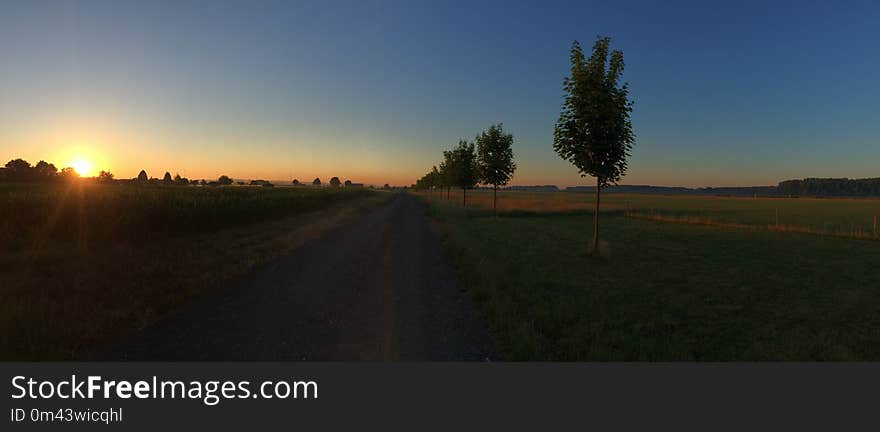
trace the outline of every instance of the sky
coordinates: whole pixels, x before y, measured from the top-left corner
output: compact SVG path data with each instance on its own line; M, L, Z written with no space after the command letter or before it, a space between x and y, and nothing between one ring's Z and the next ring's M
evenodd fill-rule
M769 185L793 177L880 177L880 1L829 2L554 2L192 1L2 1L0 9L0 157L50 161L61 167L81 157L121 178L134 178L142 168L155 178L167 171L192 178L215 178L223 173L238 178L325 180L332 176L373 184L410 184L440 161L442 151L500 121L513 136L518 169L511 184L592 185L552 151L553 129L562 101L562 79L569 73L568 52L575 38L588 48L599 34L612 37L612 47L623 50L634 109L632 116L636 142L623 183L681 186L723 186Z

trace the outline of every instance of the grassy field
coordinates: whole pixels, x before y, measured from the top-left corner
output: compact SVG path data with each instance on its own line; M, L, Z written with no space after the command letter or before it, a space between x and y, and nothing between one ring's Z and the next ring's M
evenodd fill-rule
M507 211L495 220L486 209L460 210L460 202L428 197L436 228L458 271L460 280L470 293L497 339L502 358L510 360L879 360L880 352L880 242L808 234L665 222L624 217L614 206L629 202L631 207L672 212L700 212L739 223L767 224L763 213L778 206L786 214L799 214L803 224L831 223L840 225L872 214L878 201L840 200L809 200L639 196L610 196L602 224L603 258L588 257L587 245L592 236L592 215L577 209L559 208L592 198L587 194L528 194L506 193L503 200L522 208ZM485 201L488 194L478 192L473 202ZM548 200L559 200L557 206L548 205Z
M228 187L146 187L86 184L70 187L63 185L0 185L0 339L0 360L71 359L110 337L143 327L189 298L284 251L293 248L391 197L391 193L337 189Z
M711 225L744 225L754 228L776 228L777 212L779 216L779 230L797 231L871 239L874 235L874 217L880 218L880 199L870 199L766 198L670 195L603 194L601 201L601 210L607 212L627 213L633 217ZM592 213L595 195L587 193L501 191L498 200L499 210L511 214L552 213ZM490 209L492 205L491 191L478 190L468 192L468 205L479 208ZM461 203L461 192L453 190L449 200L454 203ZM421 195L445 199L445 192L434 192Z

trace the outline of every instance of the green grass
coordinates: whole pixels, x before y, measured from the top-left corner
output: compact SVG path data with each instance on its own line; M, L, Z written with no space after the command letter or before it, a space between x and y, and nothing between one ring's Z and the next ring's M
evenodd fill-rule
M880 243L803 234L745 230L639 220L613 215L604 216L600 230L606 242L602 259L587 256L587 245L592 236L592 214L502 216L496 220L483 210L466 213L436 200L430 209L438 232L458 271L460 280L470 293L498 342L501 358L513 360L880 360ZM693 201L662 202L663 197L649 197L645 200L677 209ZM735 215L734 207L745 200L722 204L721 210ZM829 215L846 214L846 210L823 208Z

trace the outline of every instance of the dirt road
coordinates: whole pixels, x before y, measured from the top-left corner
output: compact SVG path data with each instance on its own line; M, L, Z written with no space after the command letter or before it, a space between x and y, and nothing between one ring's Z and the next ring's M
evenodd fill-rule
M341 227L202 296L144 330L120 339L101 351L96 357L108 360L483 360L494 358L493 341L479 320L468 298L459 288L424 214L424 207L414 198L402 193L383 206L372 210L354 223Z

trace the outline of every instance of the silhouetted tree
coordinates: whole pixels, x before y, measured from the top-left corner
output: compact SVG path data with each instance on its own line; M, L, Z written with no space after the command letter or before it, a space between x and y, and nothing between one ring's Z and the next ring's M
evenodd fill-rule
M312 183L312 185L316 186L320 186L322 184L320 178L315 178Z
M596 177L596 193L592 253L598 253L599 210L601 189L611 184L616 184L627 170L627 160L635 140L630 120L633 104L628 98L628 84L619 85L624 68L624 59L622 51L618 50L609 53L610 37L599 37L594 44L591 57L586 59L579 43L575 41L572 46L570 56L571 76L564 79L563 88L566 95L554 132L554 150L564 159L576 166L582 178L588 175Z
M475 138L477 153L477 162L481 184L493 185L493 212L497 217L497 187L506 185L511 178L516 168L512 152L513 135L504 133L502 124L490 126L488 130L483 132Z
M194 179L190 181L191 185L195 185L194 186L199 184L200 182L199 180L195 179Z
M338 177L332 177L330 180L330 185L333 187L339 187L341 183Z
M243 181L239 181L235 183L240 186L246 185L245 184L245 182Z
M141 183L146 183L148 180L148 176L145 170L141 170L137 177L137 181Z
M22 159L18 158L18 159L11 160L5 164L6 169L5 174L7 180L12 181L26 181L31 179L32 175L32 168L30 163Z
M233 180L229 177L225 175L221 175L216 182L220 185L229 185L233 184Z
M455 186L454 159L454 154L453 150L443 151L444 160L439 167L440 176L439 183L439 187L446 189L446 199L449 200L451 188Z
M64 181L72 181L78 178L78 175L73 167L67 167L62 169L59 175L59 178Z
M387 183L383 185L383 189L386 189L384 190L390 189L390 185Z
M182 177L178 174L175 174L174 180L174 184L180 186L184 186L189 185L189 181L186 177Z
M463 193L463 207L466 207L466 190L474 188L477 184L479 179L474 144L464 140L460 140L458 146L453 150L452 169L454 185L462 189Z
M104 183L109 183L113 182L114 178L114 176L110 171L106 171L102 170L97 178L97 181Z
M169 172L166 172L164 175L162 182L166 184L171 184L173 181L172 177Z
M41 160L34 166L34 170L35 178L39 180L52 180L56 178L57 172L57 168L52 164Z
M300 184L299 180L298 179L294 179L292 182L293 185L295 186L299 186Z
M345 180L344 184L346 188L347 187L350 187L352 184L353 183L349 180Z

